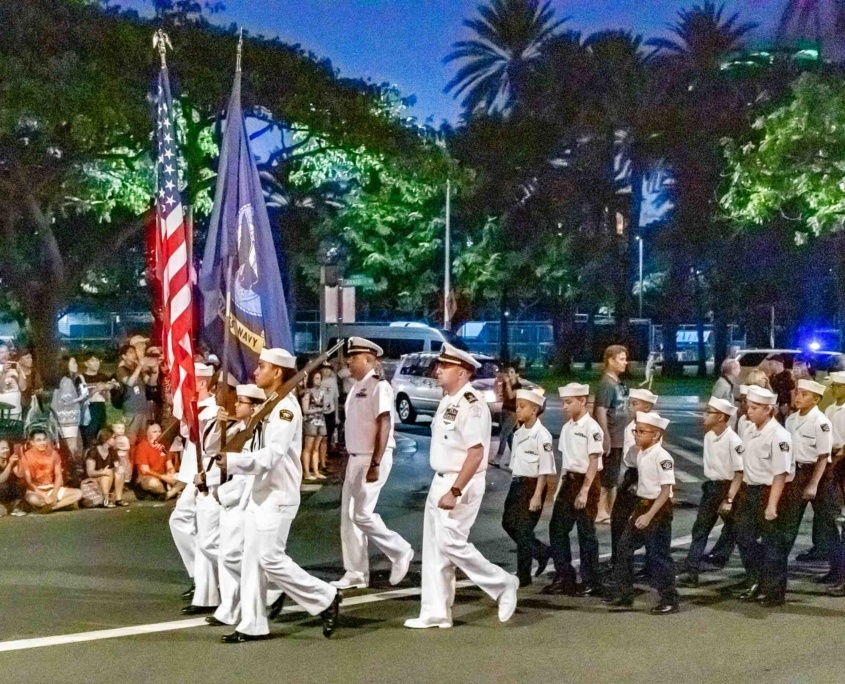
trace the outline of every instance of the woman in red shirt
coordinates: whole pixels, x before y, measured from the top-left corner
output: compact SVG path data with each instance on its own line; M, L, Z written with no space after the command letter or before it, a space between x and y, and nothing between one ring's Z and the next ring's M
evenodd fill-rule
M142 489L166 500L175 497L180 491L173 462L164 446L158 442L162 432L161 427L157 424L152 424L147 429L146 437L137 444L134 460L139 476L139 483Z

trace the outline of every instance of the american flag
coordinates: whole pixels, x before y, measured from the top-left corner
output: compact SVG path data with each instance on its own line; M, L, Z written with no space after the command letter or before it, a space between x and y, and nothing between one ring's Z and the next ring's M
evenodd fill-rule
M163 60L154 99L156 110L156 182L157 253L163 297L163 331L164 353L170 372L170 382L173 398L173 416L182 423L182 434L196 439L198 430L196 400L196 390L192 336L193 328L193 313L187 231L179 187L177 143L172 99L167 67Z

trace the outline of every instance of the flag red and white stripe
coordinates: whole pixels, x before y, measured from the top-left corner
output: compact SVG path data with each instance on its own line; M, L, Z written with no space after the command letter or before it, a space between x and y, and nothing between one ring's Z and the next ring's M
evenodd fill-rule
M189 261L189 239L179 187L177 144L169 79L166 66L162 66L158 81L156 97L156 178L157 250L163 302L163 337L164 353L170 373L170 383L173 400L173 416L181 422L183 435L196 439L198 431L196 400L196 386L193 353L193 313L191 279L191 265Z

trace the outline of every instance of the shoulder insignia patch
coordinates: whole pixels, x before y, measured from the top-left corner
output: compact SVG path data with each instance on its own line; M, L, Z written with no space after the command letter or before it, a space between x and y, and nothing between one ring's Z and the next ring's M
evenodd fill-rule
M745 449L743 445L741 444L739 445L737 445L735 449L736 453L741 454L745 452Z
M673 470L673 462L670 460L665 460L660 462L660 465L663 471L669 471Z
M280 419L288 422L292 422L294 416L291 410L285 409L281 409L279 415Z
M597 441L603 440L602 439L602 434L598 432L594 432L596 433L593 433L593 439Z
M780 444L779 442L779 447L782 452L789 452L790 450L790 446L788 442L781 442Z
M480 406L472 406L469 411L469 415L476 418L481 417L481 410Z
M464 397L468 403L473 404L478 402L478 398L472 393L467 391L464 395Z
M551 443L544 443L543 446L544 451L548 452L552 452L553 448Z
M830 430L830 425L826 423L825 423L821 425L821 430L824 432L829 432Z

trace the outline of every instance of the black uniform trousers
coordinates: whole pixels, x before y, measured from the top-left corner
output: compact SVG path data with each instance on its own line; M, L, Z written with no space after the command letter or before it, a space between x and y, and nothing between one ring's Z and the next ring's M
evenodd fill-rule
M502 525L505 531L517 543L517 575L522 582L530 581L532 561L543 557L548 558L549 550L548 546L536 538L534 531L542 514L542 509L535 512L529 511L529 504L536 490L537 478L515 476L512 480L508 494L505 501ZM546 494L544 488L543 497L544 502Z
M836 523L836 508L833 475L830 468L826 468L818 487L816 497L811 503L803 499L803 493L813 475L815 464L797 464L795 478L789 486L789 495L783 512L778 519L782 528L785 563L799 533L801 523L808 504L812 503L818 527L818 548L827 552L830 559L831 570L839 580L845 579L845 552L841 535Z
M714 481L708 480L702 484L702 493L695 522L692 529L692 540L686 560L688 572L695 575L699 573L701 565L701 560L704 555L709 535L719 518L719 511L721 504L727 497L730 489L731 481L727 480ZM735 516L733 512L725 518L723 532L723 536L727 535L729 539L735 539ZM734 501L733 511L739 507L739 501ZM732 546L726 557L729 557L732 550Z
M811 503L814 513L812 532L812 546L822 554L830 555L831 564L834 564L834 556L838 550L830 549L827 545L825 525L826 521L823 516L827 513L819 514L819 509L828 506L832 507L834 520L839 511L843 481L845 481L845 458L831 468L831 488L824 493L820 484L818 495ZM827 470L825 476L829 475Z
M617 561L617 552L619 540L633 511L636 507L639 500L636 493L638 478L638 472L636 468L629 467L625 472L615 498L610 518L611 544L611 564L615 565Z
M742 562L751 583L760 585L762 593L773 597L777 596L781 586L785 589L786 581L785 565L782 560L782 526L776 521L767 521L764 515L772 486L746 484L745 489L736 518L737 534L737 542ZM778 511L779 516L785 504L785 498L789 493L785 490L779 502Z
M645 546L648 557L650 582L659 595L661 604L677 604L679 599L675 584L675 566L671 555L672 527L673 514L671 501L666 502L647 528L641 530L636 528L635 523L638 517L648 512L653 504L653 500L639 499L628 521L620 539L617 553L618 561L614 567L614 573L617 586L618 597L625 601L634 599L634 554L640 547Z
M569 585L576 584L576 575L573 567L569 534L576 525L580 552L580 565L583 582L587 585L596 587L600 585L599 564L599 547L595 526L600 490L599 477L595 477L590 488L585 508L578 510L574 505L585 478L585 474L563 472L559 491L555 500L549 528L549 535L556 575L556 581Z

